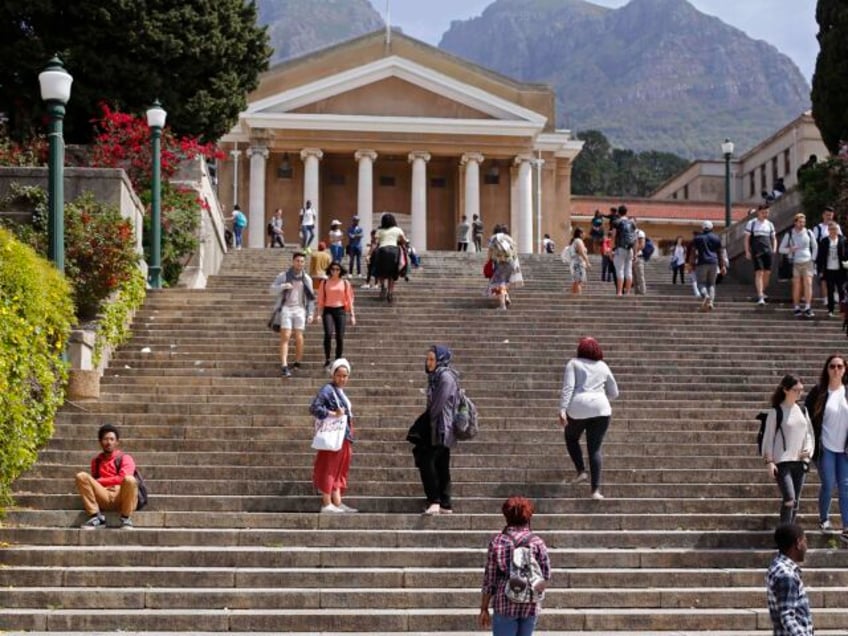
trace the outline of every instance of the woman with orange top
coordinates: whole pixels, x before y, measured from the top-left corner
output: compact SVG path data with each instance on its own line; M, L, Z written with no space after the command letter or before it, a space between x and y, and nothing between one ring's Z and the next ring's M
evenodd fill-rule
M318 309L321 315L324 329L324 339L323 343L325 356L324 368L329 368L331 364L330 352L333 333L335 333L336 344L335 359L343 358L343 343L345 332L347 312L349 313L352 327L356 324L354 309L354 298L352 286L345 276L347 272L339 262L332 262L326 270L327 277L317 295Z

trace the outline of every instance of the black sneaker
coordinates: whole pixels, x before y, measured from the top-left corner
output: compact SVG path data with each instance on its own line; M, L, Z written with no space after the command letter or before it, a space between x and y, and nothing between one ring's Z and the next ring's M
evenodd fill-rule
M806 319L811 319L815 317L815 315L811 308L806 308L803 313L803 317Z
M281 373L282 377L291 377L292 373L288 366L282 366L281 369Z
M332 362L328 359L326 360L325 361L323 367L325 370L329 370L331 368Z
M292 364L292 368L295 369L300 369L302 365L301 366L301 362L297 361L296 361Z
M86 522L81 525L82 529L88 530L106 528L106 519L104 515L98 513L89 518Z

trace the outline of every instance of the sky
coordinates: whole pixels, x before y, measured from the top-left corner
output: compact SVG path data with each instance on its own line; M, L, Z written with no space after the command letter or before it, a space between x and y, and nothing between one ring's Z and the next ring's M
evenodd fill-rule
M793 60L809 83L813 74L818 47L816 38L817 28L815 13L816 0L688 0L691 4L703 13L717 17L726 23L743 31L753 38L766 41ZM406 34L436 46L452 20L465 20L479 15L493 0L388 0L392 25L401 27ZM615 8L625 5L630 0L591 0L594 4ZM370 0L375 9L385 18L387 0Z

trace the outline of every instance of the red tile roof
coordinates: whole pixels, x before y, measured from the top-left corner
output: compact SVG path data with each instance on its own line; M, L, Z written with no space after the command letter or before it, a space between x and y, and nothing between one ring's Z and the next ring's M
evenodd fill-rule
M611 207L617 207L622 204L627 206L628 216L647 221L690 221L694 223L709 220L722 225L725 217L725 209L722 203L684 201L676 200L639 199L635 198L627 199L596 197L575 196L571 197L571 218L590 218L594 216L594 211L599 210L604 214L608 214ZM747 204L732 205L732 217L735 222L745 219L750 208Z

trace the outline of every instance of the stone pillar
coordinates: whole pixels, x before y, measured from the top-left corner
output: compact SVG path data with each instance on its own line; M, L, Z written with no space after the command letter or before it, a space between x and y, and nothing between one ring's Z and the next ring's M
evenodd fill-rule
M249 196L247 247L252 248L263 248L265 232L265 213L266 165L269 152L266 146L252 146L247 151L247 155L250 159Z
M411 232L410 241L419 253L425 252L427 248L427 182L426 165L430 158L430 154L424 151L414 151L409 153L408 160L412 165L411 208Z
M519 253L533 253L533 220L532 215L533 203L532 180L532 157L522 155L515 158L515 163L518 167L517 187L518 193L518 207L516 217L516 227L511 228L512 235L516 242Z
M370 240L370 233L373 227L373 204L374 200L373 183L373 163L379 155L374 150L357 150L354 155L358 165L358 181L357 214L360 219L360 225L363 230L363 254L366 254L366 247Z
M321 237L320 215L321 211L319 197L319 161L323 158L323 153L320 149L314 148L306 148L301 151L300 156L304 164L304 193L302 205L305 205L306 201L311 201L312 207L315 211L315 244L316 246Z
M464 184L464 214L469 224L471 223L474 215L480 215L480 177L479 168L484 158L482 154L475 152L462 154L461 163L465 167ZM470 243L473 247L473 243L469 237Z
M232 206L238 204L239 184L239 175L238 171L239 165L239 158L241 154L241 150L235 149L230 151L233 161L233 168L232 172L233 184L233 191Z

